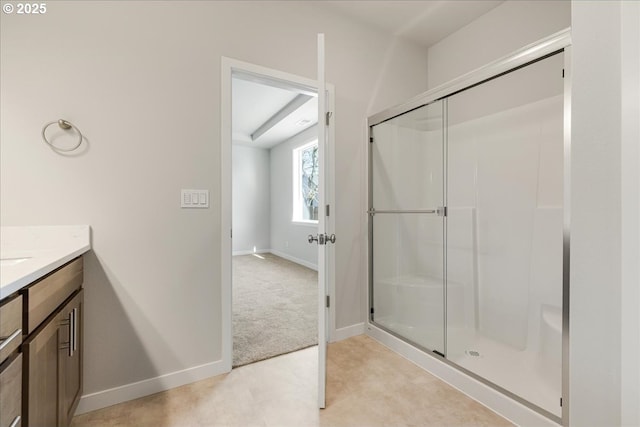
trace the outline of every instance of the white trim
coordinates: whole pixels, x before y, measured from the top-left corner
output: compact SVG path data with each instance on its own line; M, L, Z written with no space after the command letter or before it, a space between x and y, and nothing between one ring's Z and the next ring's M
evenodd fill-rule
M234 251L232 252L232 256L250 255L253 254L271 253L273 251L270 249L261 249L257 250L248 250Z
M467 375L455 368L420 350L367 322L366 329L366 334L387 347L471 398L477 401L496 413L521 427L533 426L540 427L558 427L559 425L550 419L517 402L496 390Z
M225 372L230 372L232 368L232 275L232 250L231 231L232 227L231 162L232 132L231 121L231 83L232 73L240 73L245 78L251 78L260 81L265 79L279 81L288 86L294 85L301 89L308 88L317 93L318 81L222 56L221 61L221 161L220 169L221 179L220 221L221 251L221 269L220 273L221 283L222 359ZM329 202L332 206L332 214L328 220L332 230L335 230L335 197L333 177L335 170L334 155L332 151L327 159L329 163L328 168L331 181ZM328 251L330 295L333 302L335 293L335 251ZM329 337L333 336L335 321L335 304L331 304L329 311ZM331 111L335 111L335 88L331 83L326 85L329 94L329 107ZM330 144L334 144L334 122L333 117L329 128Z
M222 374L226 372L223 362L220 360L179 371L105 390L84 395L81 398L76 411L76 415L92 411L153 394Z
M221 299L220 303L221 317L221 352L225 371L230 372L232 368L232 352L233 348L232 339L232 288L231 284L232 276L232 175L232 112L230 107L232 100L232 69L237 62L222 56L221 61L221 159L220 169L221 185L220 215L221 255Z
M365 323L363 322L341 328L335 330L335 333L331 342L335 342L340 341L356 336L361 335L365 333Z
M318 271L318 266L310 262L300 259L280 251L274 250L269 250L272 254L287 260L306 267L316 271Z
M318 225L318 221L316 220L293 220L291 221L292 225L302 226L312 228L316 228L317 230Z

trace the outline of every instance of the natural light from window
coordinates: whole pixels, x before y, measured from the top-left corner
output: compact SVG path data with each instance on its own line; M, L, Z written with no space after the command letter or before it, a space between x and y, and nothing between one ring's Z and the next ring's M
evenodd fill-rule
M316 224L318 220L318 175L319 171L318 154L318 141L314 140L293 150L293 212L292 221L299 222Z

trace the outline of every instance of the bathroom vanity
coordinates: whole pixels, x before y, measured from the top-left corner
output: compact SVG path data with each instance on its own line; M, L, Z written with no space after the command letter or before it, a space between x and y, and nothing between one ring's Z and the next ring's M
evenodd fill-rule
M35 426L69 426L82 392L83 296L83 253L90 249L88 226L59 227L2 227L0 302L0 427Z

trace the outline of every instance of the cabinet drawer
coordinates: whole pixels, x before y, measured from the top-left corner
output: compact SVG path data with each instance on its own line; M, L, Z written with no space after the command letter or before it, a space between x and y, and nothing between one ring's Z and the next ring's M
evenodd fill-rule
M18 348L22 341L22 296L18 295L12 299L3 303L0 307L0 363L2 363L14 350Z
M24 327L28 330L24 333L29 334L34 330L71 295L82 286L83 280L83 263L82 256L71 261L23 290L23 294L25 298L26 321Z
M0 375L0 427L16 427L22 425L20 420L21 410L22 382L22 354L18 354L13 360L7 362L1 366Z

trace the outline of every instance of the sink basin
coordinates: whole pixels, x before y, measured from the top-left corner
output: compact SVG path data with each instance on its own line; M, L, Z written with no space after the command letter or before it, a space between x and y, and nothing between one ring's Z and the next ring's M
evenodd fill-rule
M4 267L5 266L13 266L25 261L26 261L32 257L23 257L21 258L6 258L0 259L0 266Z

